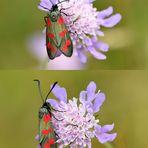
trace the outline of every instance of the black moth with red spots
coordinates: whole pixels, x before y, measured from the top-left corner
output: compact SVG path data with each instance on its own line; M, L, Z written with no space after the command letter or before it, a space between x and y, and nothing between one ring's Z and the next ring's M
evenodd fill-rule
M39 134L39 139L38 139L40 147L43 148L57 148L57 144L56 142L57 138L56 134L54 130L54 127L52 123L52 117L54 117L52 112L53 108L51 107L50 103L47 103L46 101L53 88L54 88L57 83L58 82L55 82L47 95L45 99L43 99L43 98L40 86L40 81L38 80L33 80L38 82L38 86L41 98L42 98L43 103L39 110L39 131L38 136Z
M48 10L47 16L45 17L44 17L46 25L46 47L49 59L53 59L58 55L61 53L68 57L71 57L73 52L73 46L72 41L70 37L70 35L64 22L64 17L63 19L62 13L64 14L67 15L63 12L62 11L62 8L60 11L58 8L58 4L65 1L62 1L57 4L53 4L51 9L50 10L40 5L43 8ZM64 0L66 1L68 0Z

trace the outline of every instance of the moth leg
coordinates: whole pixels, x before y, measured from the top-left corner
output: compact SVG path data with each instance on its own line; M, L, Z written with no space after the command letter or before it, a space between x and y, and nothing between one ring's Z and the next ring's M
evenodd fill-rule
M54 114L52 112L48 111L49 113L50 115L51 113L51 117L52 116L58 121L63 121L65 119L60 120L56 118Z
M54 131L55 135L60 139L59 135Z
M51 113L53 117L54 118L58 121L63 121L65 119L58 120L60 119L57 119L53 113Z
M74 140L78 139L76 138L71 142L68 144L70 145L76 141Z
M54 111L61 112L67 112L65 111L61 111L57 110L52 107L50 108Z
M66 14L66 13L61 11L61 13L62 13L66 16L73 16L75 14L68 15L70 14Z
M62 10L66 10L71 8L72 6L65 8L61 8L60 11L61 14Z
M67 124L68 127L70 125L78 127L78 125L72 124L68 123L70 124Z
M77 36L79 35L75 32L72 32L70 31L68 32L74 35L78 35Z
M47 25L47 18L49 17L45 16L44 19L44 20Z

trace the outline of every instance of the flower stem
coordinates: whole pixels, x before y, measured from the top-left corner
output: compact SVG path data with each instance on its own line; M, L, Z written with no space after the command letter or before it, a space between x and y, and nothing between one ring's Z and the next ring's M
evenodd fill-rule
M104 144L106 148L114 148L114 147L111 143L108 142L104 143Z
M39 69L43 70L41 69L47 69L48 61L48 59L46 57L41 63L39 66Z

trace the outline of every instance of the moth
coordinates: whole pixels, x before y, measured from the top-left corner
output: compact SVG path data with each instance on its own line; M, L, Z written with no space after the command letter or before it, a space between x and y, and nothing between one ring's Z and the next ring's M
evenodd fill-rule
M56 4L55 4L50 0L49 0L52 5L51 9L49 9L45 7L40 4L38 5L44 9L48 10L47 14L44 18L46 25L46 47L49 59L53 60L60 52L61 55L61 53L68 57L71 57L73 52L73 46L72 41L70 37L70 35L65 24L64 17L61 15L63 14L67 16L69 16L62 11L63 10L67 9L61 8L59 11L58 5L64 2L69 0L66 0L60 1Z
M52 116L53 116L52 112L52 108L50 104L51 103L46 102L47 99L49 95L52 91L56 85L58 83L56 82L55 82L50 90L47 95L45 99L43 99L43 97L40 86L40 82L39 80L35 80L33 81L37 81L38 85L39 92L42 99L43 103L39 110L39 117L38 115L39 119L39 144L41 148L57 148L57 145L56 140L57 136L54 130L54 127L52 123Z

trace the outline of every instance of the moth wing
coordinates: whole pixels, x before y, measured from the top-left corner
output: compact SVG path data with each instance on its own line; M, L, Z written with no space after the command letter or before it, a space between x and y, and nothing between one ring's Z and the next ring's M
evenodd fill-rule
M57 54L58 49L57 48L55 45L55 44L54 40L50 38L46 35L46 47L48 55L51 60L55 58ZM47 33L50 31L46 31Z
M54 59L56 57L58 49L60 49L60 50L65 56L70 57L72 55L73 51L73 47L71 39L66 26L64 22L64 19L62 15L60 13L57 20L58 21L52 22L50 18L47 19L46 32L46 42L47 52L50 59Z
M49 121L45 126L44 120L43 122L43 118L40 118L39 121L39 138L40 136L39 141L41 148L44 148L45 142L46 144L48 140L53 139L54 139L55 142L56 140L56 138L54 130L52 123L52 121ZM43 135L42 131L45 130L49 130L47 129L52 128L52 132L49 132L48 135ZM56 142L55 144L50 145L50 148L57 148Z
M40 144L43 143L43 140L44 142L46 137L42 134L42 131L45 127L44 122L42 117L40 120L39 118L39 142Z
M55 22L52 22L50 18L48 17L46 21L47 21L46 24L46 47L48 55L51 60L55 58L57 54L58 49L56 45L57 45L56 40L55 33L55 29L56 25L55 27Z
M70 57L72 55L73 51L73 47L71 39L66 26L64 20L63 16L60 14L59 13L58 19L54 26L55 26L53 30L54 30L56 38L56 45L58 48L65 56Z
M68 33L67 29L65 29L65 33L66 32L60 45L60 49L59 47L60 50L65 56L70 57L72 56L73 50L73 45L69 34Z

